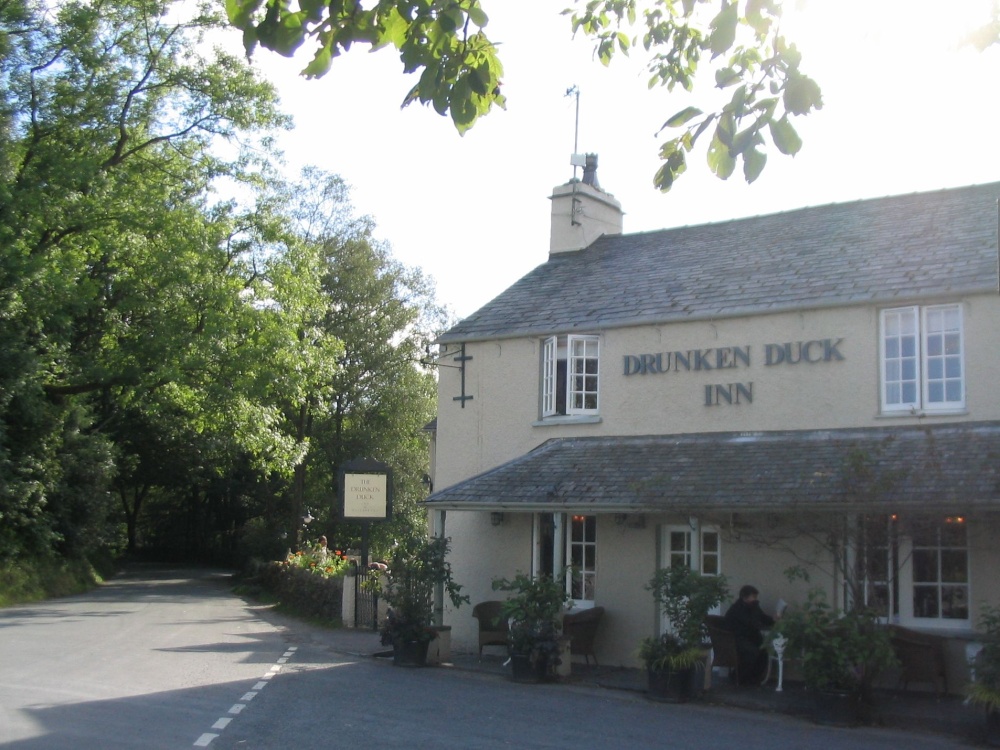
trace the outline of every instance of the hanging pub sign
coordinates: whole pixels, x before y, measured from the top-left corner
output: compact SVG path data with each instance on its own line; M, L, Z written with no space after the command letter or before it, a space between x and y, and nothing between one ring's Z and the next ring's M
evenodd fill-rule
M391 469L385 464L369 459L358 459L342 465L338 478L340 505L340 519L350 521L387 521L391 519L392 511L392 478Z

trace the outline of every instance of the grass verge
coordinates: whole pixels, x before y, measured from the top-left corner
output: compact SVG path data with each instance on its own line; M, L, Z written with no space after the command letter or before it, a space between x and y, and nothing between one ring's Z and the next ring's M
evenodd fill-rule
M61 597L84 592L91 589L102 582L116 570L112 560L102 560L95 564L85 559L65 559L41 557L37 558L13 560L0 563L0 607L34 602L56 597Z

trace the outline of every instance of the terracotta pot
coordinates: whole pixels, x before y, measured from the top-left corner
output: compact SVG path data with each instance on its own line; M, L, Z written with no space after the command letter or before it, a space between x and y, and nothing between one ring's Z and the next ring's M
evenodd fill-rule
M393 665L398 666L421 667L426 665L429 641L424 640L420 641L410 641L393 644Z
M697 694L697 684L696 667L692 667L676 670L660 670L648 669L648 688L647 695L650 699L662 702L683 703L693 700Z

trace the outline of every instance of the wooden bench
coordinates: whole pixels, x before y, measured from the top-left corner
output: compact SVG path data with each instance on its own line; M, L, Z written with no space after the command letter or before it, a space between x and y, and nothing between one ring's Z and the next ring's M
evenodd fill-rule
M947 684L944 651L945 637L924 633L896 625L888 625L893 648L900 663L900 673L899 682L905 691L911 683L930 683L940 696L946 692Z
M588 667L591 656L594 658L595 666L598 666L594 645L599 624L605 610L599 606L583 609L565 614L563 618L562 631L564 636L571 638L570 645L571 654L584 656Z

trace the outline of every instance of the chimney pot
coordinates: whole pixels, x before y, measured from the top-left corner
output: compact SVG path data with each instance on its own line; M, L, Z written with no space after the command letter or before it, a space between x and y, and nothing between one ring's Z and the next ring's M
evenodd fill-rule
M582 181L574 180L555 188L550 198L552 202L550 242L550 254L580 250L586 248L602 235L617 235L623 232L623 212L620 203L610 194L601 189L597 181L597 154L586 154Z
M586 159L583 173L582 182L592 186L597 189L601 189L597 177L598 154L586 154Z

